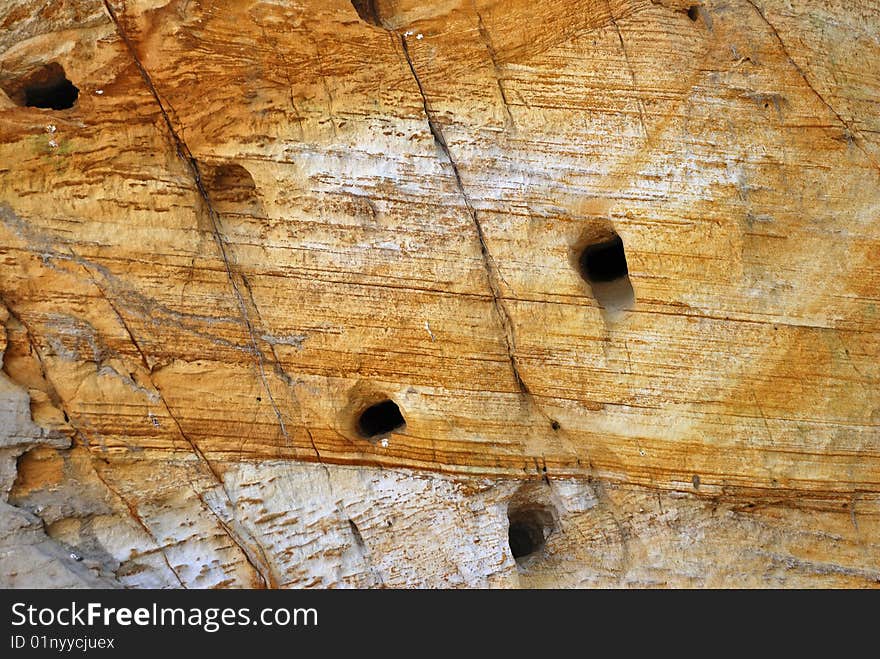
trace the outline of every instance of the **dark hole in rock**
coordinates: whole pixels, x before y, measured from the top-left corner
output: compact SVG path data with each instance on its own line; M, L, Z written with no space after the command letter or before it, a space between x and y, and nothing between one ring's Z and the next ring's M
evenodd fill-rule
M351 0L351 3L361 19L370 24L379 27L383 27L377 4L377 0Z
M515 559L521 558L529 555L540 549L543 544L542 529L538 529L523 523L511 524L509 531L509 543L512 554Z
M697 21L699 17L699 5L694 5L687 10L687 14L691 21Z
M546 539L554 529L553 516L549 509L542 507L525 507L509 513L508 517L509 521L508 539L511 552L514 558L518 561L541 552L546 544Z
M79 89L67 78L63 68L57 63L51 63L14 82L3 86L4 90L16 104L23 106L57 110L70 109L75 103L79 94Z
M577 267L581 278L590 285L597 302L608 311L615 312L630 308L635 301L633 289L628 276L628 267L622 239L614 232L610 236L594 243L590 242L582 249L577 257Z
M628 269L622 239L616 234L608 240L585 247L581 254L579 262L581 275L588 283L599 282L609 282L627 275Z
M358 418L357 427L359 434L368 439L378 438L404 428L406 424L405 420L397 404L389 398L365 409Z
M251 214L258 213L261 207L259 196L253 177L246 168L236 163L227 162L219 164L201 163L200 167L206 192L217 211L223 213L242 213Z

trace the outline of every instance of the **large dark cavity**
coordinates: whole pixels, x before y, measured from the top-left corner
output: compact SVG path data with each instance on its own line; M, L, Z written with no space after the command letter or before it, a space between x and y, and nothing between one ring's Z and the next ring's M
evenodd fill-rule
M365 409L360 415L357 422L357 429L360 435L368 439L376 439L406 427L406 422L397 404L389 398Z
M511 552L514 558L518 561L540 553L544 548L547 536L553 531L554 525L553 516L549 509L542 507L526 507L510 512L508 516L509 522L508 539Z
M383 27L378 7L377 6L377 0L351 0L351 3L357 12L359 17L366 22L377 27Z
M523 522L518 522L510 525L509 530L509 544L512 554L515 559L526 557L540 550L544 546L543 528Z
M56 63L51 63L34 71L22 78L3 85L4 90L16 105L56 110L71 109L77 100L80 90L69 80L60 64Z

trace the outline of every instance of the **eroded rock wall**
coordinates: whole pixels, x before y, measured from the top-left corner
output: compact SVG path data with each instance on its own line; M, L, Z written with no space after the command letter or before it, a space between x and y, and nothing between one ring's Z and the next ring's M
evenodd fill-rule
M880 70L879 9L871 2L548 0L217 2L186 0L0 0L0 312L5 331L0 400L2 585L159 587L450 586L876 586L880 580L880 274ZM392 399L406 424L368 438L357 420L368 405ZM615 244L604 252L620 262L589 265L583 250Z

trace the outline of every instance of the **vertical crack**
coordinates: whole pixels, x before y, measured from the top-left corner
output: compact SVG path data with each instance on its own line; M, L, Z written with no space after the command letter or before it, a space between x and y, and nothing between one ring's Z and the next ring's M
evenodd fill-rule
M531 392L521 376L516 353L515 335L511 318L502 298L498 268L487 246L485 234L477 212L464 186L458 166L451 153L440 126L436 120L423 86L412 60L405 35L400 35L400 41L404 55L410 71L418 87L430 132L441 149L452 170L458 191L472 220L480 246L481 255L487 282L493 301L493 307L503 330L509 362L516 385L521 394L531 398Z
M140 74L159 108L168 131L175 145L178 155L187 165L194 179L197 190L206 207L211 224L212 232L224 265L225 270L247 331L263 385L276 416L282 433L289 444L291 439L266 376L264 355L257 342L252 322L249 316L247 304L241 292L227 252L225 240L220 231L217 213L206 191L198 163L186 144L176 130L149 74L139 59L134 45L122 27L116 14L108 0L102 0L106 9ZM251 305L256 306L255 301L251 298Z
M511 126L515 125L509 105L505 87L502 81L502 71L497 58L497 52L494 46L490 35L486 27L481 13L478 8L475 0L470 0L478 20L478 30L481 38L485 45L493 66L496 83L502 100L508 122Z
M282 64L281 70L288 84L288 93L289 99L294 115L299 127L301 141L304 135L304 120L300 111L295 101L293 87L293 82L290 75L290 67L286 57L280 49L276 40L271 38L264 27L260 25L264 38Z
M347 517L348 525L356 545L367 567L372 574L375 580L380 586L384 587L385 583L380 571L373 559L372 553L365 543L363 536L358 526L351 517ZM342 513L341 509L339 512Z
M110 485L100 474L98 469L93 466L93 471L100 482L116 497L121 501L128 511L130 516L153 542L162 557L165 564L176 579L181 588L187 589L187 587L168 559L164 546L158 540L144 521L133 504L123 497L120 492Z

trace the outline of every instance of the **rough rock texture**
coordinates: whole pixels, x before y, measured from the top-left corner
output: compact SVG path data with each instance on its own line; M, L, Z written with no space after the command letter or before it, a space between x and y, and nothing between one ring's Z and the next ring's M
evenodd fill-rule
M0 586L162 587L447 586L878 586L880 570L880 7L869 0L711 0L695 3L672 0L240 0L0 0L0 291L3 362L0 395ZM588 284L578 272L580 249L615 235L622 238L629 278ZM370 441L357 431L359 412L386 397L398 403L406 428ZM508 540L511 525L527 535L531 552L515 561Z

